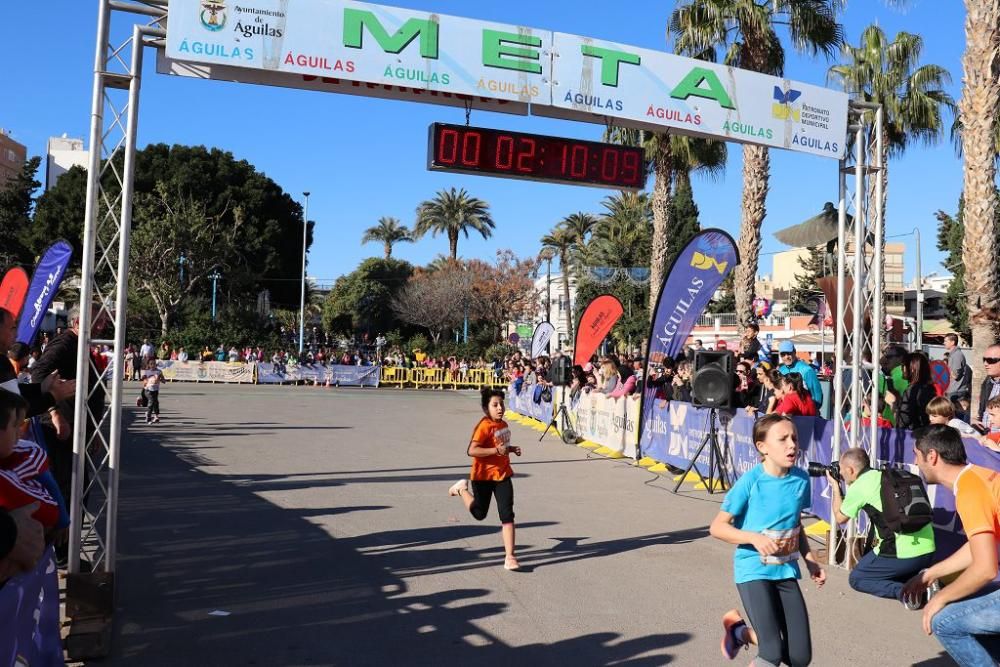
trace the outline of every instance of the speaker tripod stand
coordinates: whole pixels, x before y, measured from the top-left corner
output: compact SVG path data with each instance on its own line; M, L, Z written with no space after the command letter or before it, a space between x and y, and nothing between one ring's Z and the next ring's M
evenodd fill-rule
M567 424L569 424L569 415L565 405L565 400L567 389L564 385L561 389L559 405L554 412L552 418L539 439L540 443L550 429L555 428L561 439L565 440L565 434L567 430ZM561 415L562 418L561 427L557 422Z
M709 428L696 451L691 458L687 467L672 492L677 493L681 485L687 478L693 468L710 494L714 494L716 482L724 491L731 487L731 482L727 467L732 463L728 443L724 446L720 445L718 434L718 416L716 408L711 408L709 416ZM708 455L709 461L707 479L695 465L698 458L707 445L709 449Z

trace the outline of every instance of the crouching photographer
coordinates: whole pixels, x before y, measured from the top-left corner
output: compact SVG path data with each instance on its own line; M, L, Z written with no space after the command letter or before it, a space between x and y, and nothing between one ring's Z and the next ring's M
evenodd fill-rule
M864 554L850 574L849 583L853 590L900 601L909 609L920 609L925 602L906 599L902 596L903 586L913 575L932 565L935 548L931 508L920 478L907 472L893 469L879 470L870 467L868 455L863 449L853 448L844 452L839 463L823 468L831 487L833 513L838 523L845 523L854 518L863 510L867 515L875 534L869 536L869 542L874 541L874 548ZM846 495L842 495L839 479L847 483ZM816 475L820 466L810 464L810 474Z

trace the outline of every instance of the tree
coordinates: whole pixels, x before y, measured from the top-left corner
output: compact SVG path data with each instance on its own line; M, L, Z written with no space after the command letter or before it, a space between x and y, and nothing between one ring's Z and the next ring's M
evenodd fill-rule
M597 218L592 214L584 212L579 212L571 214L563 219L559 224L570 233L580 247L585 244L598 222Z
M392 307L393 298L404 288L414 271L413 265L398 259L369 258L363 261L353 272L337 279L323 306L322 322L325 330L331 333L352 335L360 330L374 334L390 331L400 326Z
M668 249L665 261L665 267L669 269L677 256L690 240L701 231L699 216L699 210L694 200L689 178L683 179L678 178L674 195L671 202L672 211L671 215L674 225L673 241ZM661 285L656 285L654 289L659 290Z
M779 25L786 26L795 49L815 54L833 55L843 42L843 29L836 19L836 12L843 4L841 0L687 0L672 13L669 29L676 39L676 52L704 60L717 61L717 48L726 50L722 61L727 65L778 76L783 76L785 53L776 30ZM753 320L752 305L761 244L761 227L766 214L766 196L769 189L769 153L766 147L746 143L743 148L743 187L741 226L739 244L741 263L735 268L734 285L737 317L742 323Z
M160 335L165 338L179 306L201 286L208 282L208 276L217 270L227 274L241 260L237 240L242 236L244 219L241 210L233 211L232 224L228 222L228 207L216 215L209 214L206 205L189 195L169 192L162 183L155 195L140 195L137 199L135 223L131 239L129 270L130 289L140 291L151 298L160 319ZM185 256L183 281L179 278L175 258L181 255Z
M789 297L788 305L789 311L797 311L805 305L807 299L811 296L822 293L818 285L818 280L828 275L829 269L825 247L809 248L805 256L799 258L798 261L801 272L796 272L795 277L796 282L792 287Z
M533 318L537 312L539 295L533 279L541 262L537 259L520 259L511 250L498 250L493 264L478 259L468 262L468 269L473 276L472 289L475 300L474 313L476 322L496 332L494 340L499 340L501 328L508 323Z
M20 170L0 191L0 275L9 267L21 264L30 265L35 256L23 242L23 238L29 228L34 204L33 193L41 185L35 178L40 162L40 157L32 157L23 164Z
M964 238L964 197L960 197L957 213L953 216L941 210L937 211L936 216L939 223L937 242L937 249L947 253L943 265L953 274L944 299L944 306L948 319L955 331L963 336L967 342L971 339L968 315L968 305L965 296L965 267L962 261L962 250Z
M622 192L605 198L602 202L605 212L600 218L589 243L579 249L581 263L591 267L638 267L650 265L652 232L651 223L653 215L649 196L644 193ZM585 271L578 270L579 278L585 278Z
M470 229L481 234L485 240L491 237L495 224L489 212L489 205L484 201L470 196L465 189L452 188L448 191L439 191L434 199L423 202L417 207L417 219L413 235L419 238L430 232L435 237L439 232L447 235L449 242L450 258L457 259L458 234L463 233L468 239Z
M381 217L376 225L365 230L361 243L365 244L371 242L379 242L383 244L384 250L384 259L390 259L392 252L393 244L404 242L412 243L414 239L407 227L401 224L398 219L391 217Z
M959 107L962 125L964 210L963 219L965 231L962 256L965 269L966 297L974 359L982 358L987 347L997 341L998 309L999 302L997 266L996 219L998 196L995 184L996 170L995 140L1000 109L1000 83L996 75L1000 37L1000 3L995 0L966 0L966 49L963 57L964 87ZM974 393L978 394L984 370L981 364L972 364Z
M440 342L443 334L456 327L462 322L466 312L462 303L456 303L456 296L461 295L468 299L472 296L473 273L461 262L455 261L449 266L433 271L419 271L391 301L392 311L403 321L423 327L427 329L435 346Z
M557 226L540 239L543 247L552 249L559 258L561 270L561 280L563 287L563 297L568 309L567 331L570 339L574 339L574 317L573 310L569 295L569 289L570 255L577 246L577 241L572 232L563 227Z

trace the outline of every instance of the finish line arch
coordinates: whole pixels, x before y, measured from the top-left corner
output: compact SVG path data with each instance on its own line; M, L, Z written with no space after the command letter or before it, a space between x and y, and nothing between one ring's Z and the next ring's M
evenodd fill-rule
M97 374L110 400L99 415L88 412L90 346L107 344L120 360L124 347L138 111L145 48L156 51L158 73L352 94L383 98L681 133L809 153L838 160L839 247L837 317L840 324L836 345L837 368L850 374L835 384L835 419L843 427L843 414L860 414L862 405L877 405L877 383L863 382L864 358L878 359L882 326L865 327L857 313L881 313L884 228L882 205L882 108L848 101L846 94L775 77L587 37L342 0L309 4L327 23L281 0L245 0L237 18L235 4L220 0L99 0L95 55L80 303L98 303L97 315L106 315L114 335L107 339L91 336L92 309L81 308L75 413L73 439L74 462L67 599L71 616L110 621L114 603L124 364L116 363L110 378ZM870 431L835 429L834 454L843 446L871 446L877 427L874 422ZM354 58L316 55L329 52L328 34L312 26L336 25L335 37ZM112 19L121 16L132 23L123 41L112 39ZM102 187L103 178L112 178L120 188L115 195ZM113 165L118 156L125 158L120 174ZM91 572L81 572L82 557L91 564ZM87 423L98 425L89 435Z

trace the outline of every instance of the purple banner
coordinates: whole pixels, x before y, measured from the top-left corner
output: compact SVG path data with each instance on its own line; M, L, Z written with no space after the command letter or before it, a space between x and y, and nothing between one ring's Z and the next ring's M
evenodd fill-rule
M717 289L739 261L739 255L734 241L728 233L717 229L707 229L692 238L678 255L666 276L658 297L650 335L644 377L649 378L653 367L661 364L664 358L673 358L683 351L685 341ZM639 453L646 453L653 445L656 433L645 427L650 424L655 401L655 387L647 387L642 396L639 442Z
M523 385L520 393L516 392L513 385L509 385L506 391L506 408L520 415L533 418L546 424L551 420L553 412L553 404L551 400L540 400L537 404L534 400L534 385Z
M0 639L0 665L28 665L42 667L59 667L64 665L62 641L60 633L60 601L56 568L53 550L51 546L45 553L34 571L11 578L0 589Z
M59 288L72 256L72 247L66 240L59 240L52 244L42 255L32 276L18 324L16 340L30 346L38 332L47 311Z

